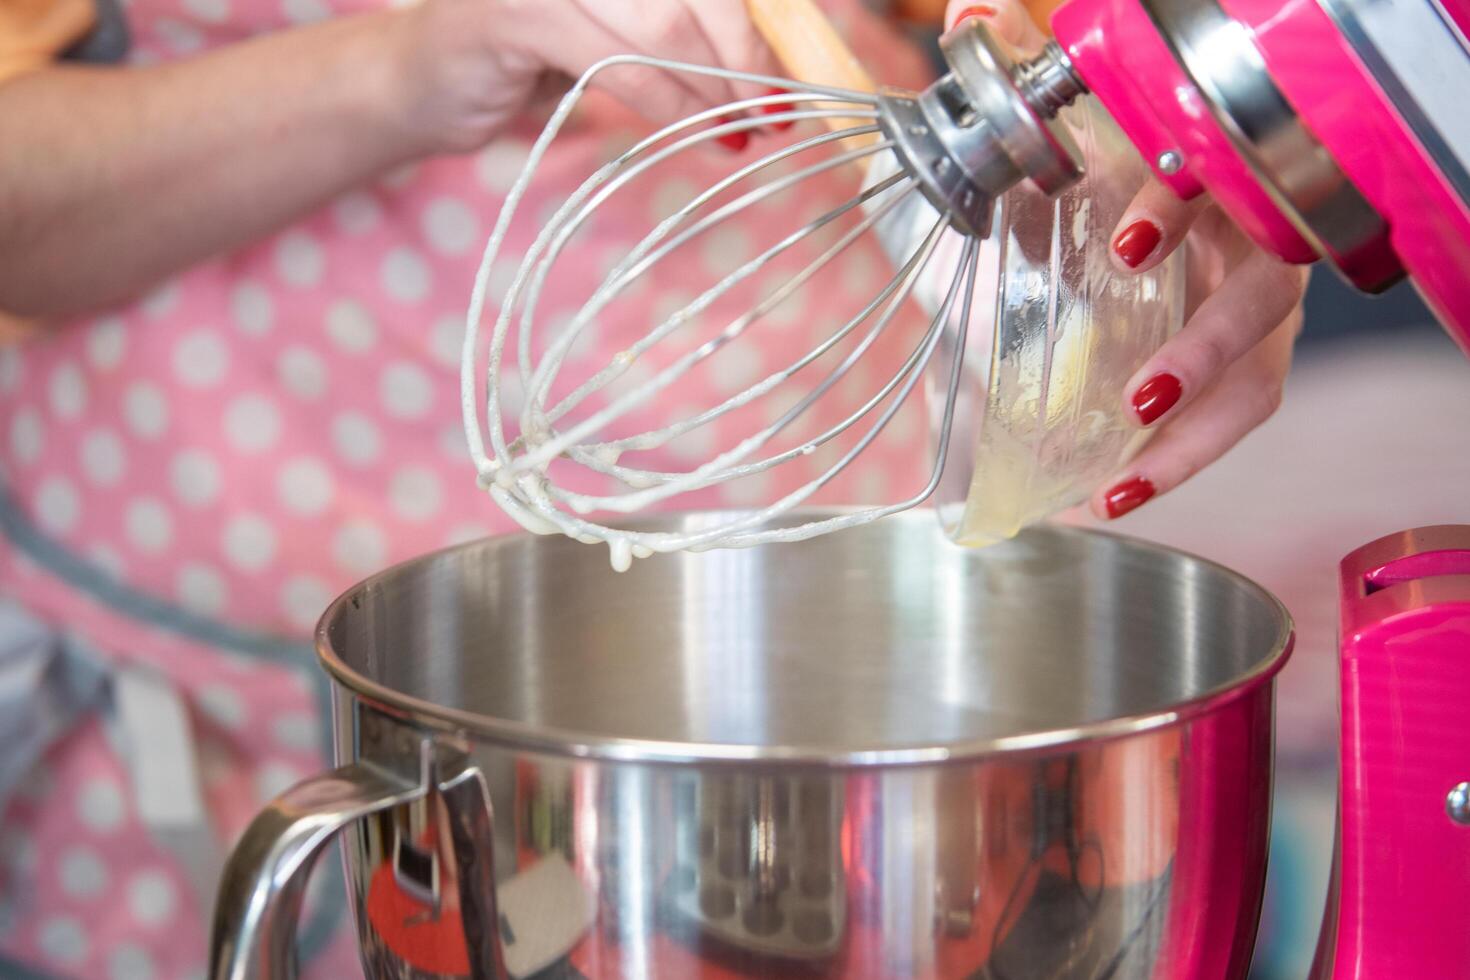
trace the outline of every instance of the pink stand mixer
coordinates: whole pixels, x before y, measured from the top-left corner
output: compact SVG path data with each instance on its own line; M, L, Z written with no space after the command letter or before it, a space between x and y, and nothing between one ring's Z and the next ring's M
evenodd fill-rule
M1470 918L1463 901L1463 887L1470 878L1470 743L1464 723L1470 680L1464 664L1470 653L1470 526L1427 527L1382 538L1353 552L1341 564L1341 719L1340 822L1331 890L1313 975L1314 980L1455 977L1470 971Z
M1353 285L1379 292L1408 275L1462 348L1470 347L1470 117L1459 102L1470 89L1470 4L1453 0L1071 0L1053 14L1054 41L1036 58L1015 64L981 27L953 32L944 42L952 74L915 100L888 100L886 126L935 207L957 211L966 227L983 228L991 200L1025 178L1052 192L1080 176L1079 158L1055 117L1060 108L1089 92L1109 111L1160 179L1186 200L1208 192L1262 247L1292 263L1326 260Z

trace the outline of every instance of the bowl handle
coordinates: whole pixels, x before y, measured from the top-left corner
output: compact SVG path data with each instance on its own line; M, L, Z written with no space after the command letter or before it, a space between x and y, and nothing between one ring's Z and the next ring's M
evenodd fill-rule
M295 977L294 942L297 921L312 865L326 843L338 832L356 820L425 797L431 785L429 743L425 742L419 754L417 774L395 772L375 763L358 761L303 781L280 795L255 817L232 852L223 870L211 936L209 977L213 980L251 980L262 977L284 980Z

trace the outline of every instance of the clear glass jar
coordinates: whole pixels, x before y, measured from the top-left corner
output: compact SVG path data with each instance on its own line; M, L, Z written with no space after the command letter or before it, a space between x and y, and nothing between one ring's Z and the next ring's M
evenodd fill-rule
M1129 276L1116 272L1109 258L1110 237L1125 208L1149 174L1141 158L1097 102L1087 97L1062 113L1082 152L1087 177L1056 198L1047 198L1028 183L1011 191L997 204L991 236L983 243L951 437L935 503L946 533L960 544L983 545L1011 537L1025 527L1078 504L1130 459L1149 437L1126 417L1121 391L1129 378L1183 321L1184 279L1182 263L1172 258L1146 274ZM952 358L935 365L929 377L931 432L937 436Z

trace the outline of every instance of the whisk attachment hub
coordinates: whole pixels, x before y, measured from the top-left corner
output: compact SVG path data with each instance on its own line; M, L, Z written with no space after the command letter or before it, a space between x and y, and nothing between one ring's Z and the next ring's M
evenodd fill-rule
M1046 194L1056 194L1082 177L1081 153L1056 114L1086 91L1061 48L1053 43L1032 60L1015 62L983 24L973 19L945 36L940 44L951 71L919 95L886 91L880 98L880 122L904 165L930 203L964 233L981 238L988 236L995 199L1027 178Z

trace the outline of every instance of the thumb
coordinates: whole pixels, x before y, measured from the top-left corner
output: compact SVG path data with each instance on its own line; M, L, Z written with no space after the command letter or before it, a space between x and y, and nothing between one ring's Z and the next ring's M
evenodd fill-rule
M968 0L949 0L946 11L945 23L948 30L971 18L980 18L996 36L1024 54L1034 54L1040 51L1046 41L1046 36L1019 0L991 0L985 3L975 3Z

